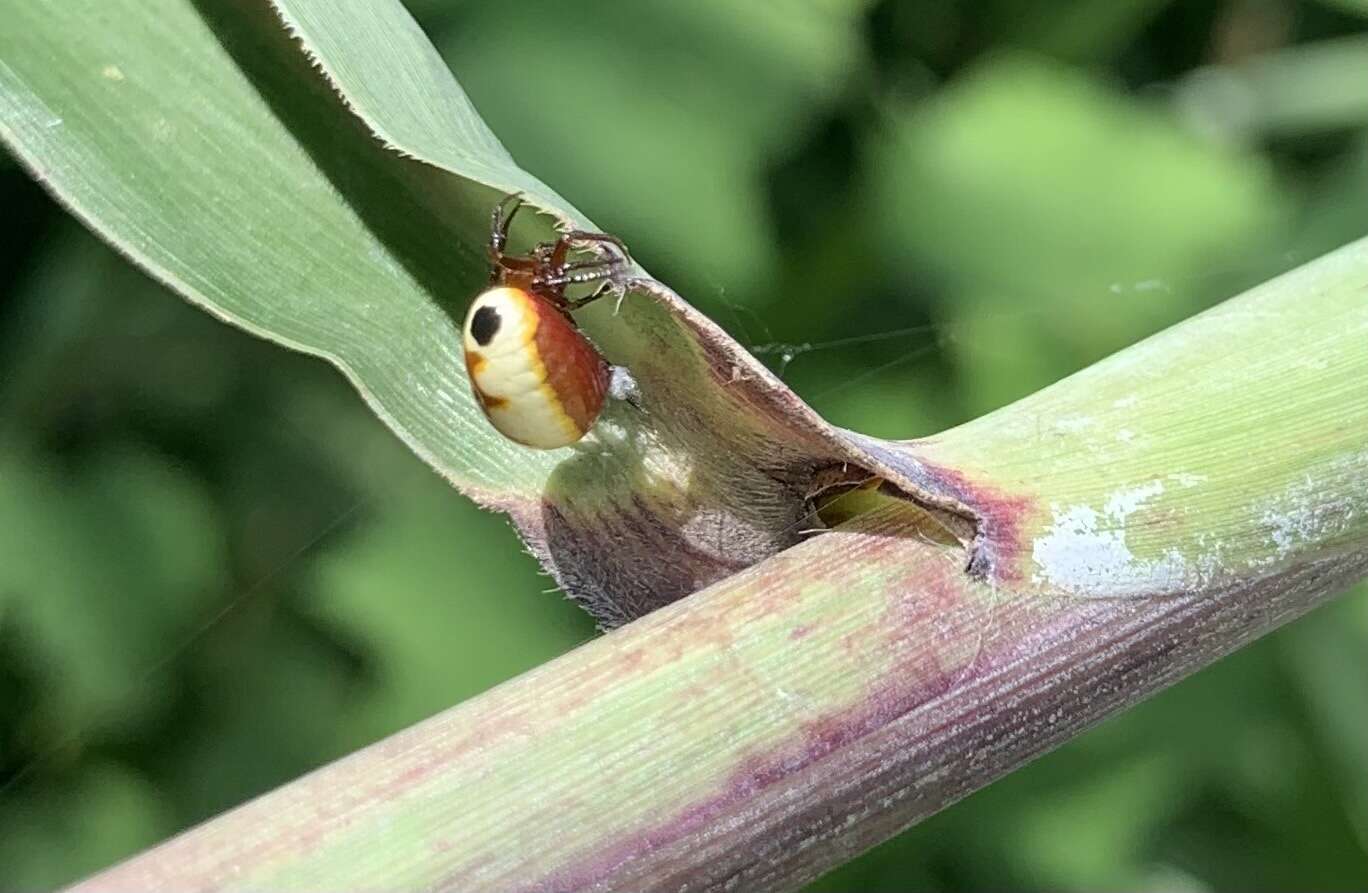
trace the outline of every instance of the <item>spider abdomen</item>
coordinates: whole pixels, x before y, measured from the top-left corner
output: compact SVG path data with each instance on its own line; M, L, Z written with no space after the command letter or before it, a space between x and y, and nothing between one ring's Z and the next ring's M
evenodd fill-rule
M602 408L610 374L606 362L564 312L547 299L531 291L512 286L498 286L481 293L472 304L465 320L463 338L466 364L476 398L492 425L507 438L529 447L551 449L575 443L590 429Z

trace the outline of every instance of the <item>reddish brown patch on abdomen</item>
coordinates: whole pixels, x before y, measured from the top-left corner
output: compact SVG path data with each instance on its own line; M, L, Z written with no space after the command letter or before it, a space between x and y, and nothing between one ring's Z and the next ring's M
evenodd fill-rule
M582 432L588 430L600 412L609 383L609 369L603 358L571 320L546 299L529 292L529 303L538 315L538 324L534 340L537 351L546 371L547 381L566 414Z

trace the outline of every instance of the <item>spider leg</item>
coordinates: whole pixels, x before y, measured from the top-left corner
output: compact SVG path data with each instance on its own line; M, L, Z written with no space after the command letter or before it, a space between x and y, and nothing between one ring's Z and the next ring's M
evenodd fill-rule
M574 243L585 243L611 246L616 257L610 260L606 259L601 261L619 263L630 261L630 255L624 243L617 237L609 234L580 231L576 230L562 234L555 243L549 259L549 266L553 269L567 269L565 262Z
M621 269L621 261L616 258L608 258L573 262L556 266L549 262L543 264L535 281L539 284L556 287L610 278Z
M624 261L631 261L631 256L624 242L616 236L610 234L581 231L570 231L562 236L563 241L586 243L612 246Z
M561 302L567 310L577 310L622 287L614 278L618 272L616 264L609 264L601 262L591 262L571 266L570 271L554 277L544 285L559 289L562 293L566 286L585 284L592 282L603 282L602 286L583 298L572 300L562 297Z
M489 285L494 286L508 283L510 274L515 274L519 281L535 277L543 267L542 263L532 258L500 255L491 262L489 277Z
M507 242L509 230L513 218L524 202L521 193L512 193L504 198L493 210L491 217L491 228L489 250L491 260L497 261L501 258Z
M611 285L607 285L597 289L591 294L583 298L572 301L566 301L565 305L568 310L577 310L611 293L613 289Z
M560 287L611 278L617 272L617 265L609 262L591 261L590 262L574 263L557 268L543 268L534 280L536 284L554 287Z

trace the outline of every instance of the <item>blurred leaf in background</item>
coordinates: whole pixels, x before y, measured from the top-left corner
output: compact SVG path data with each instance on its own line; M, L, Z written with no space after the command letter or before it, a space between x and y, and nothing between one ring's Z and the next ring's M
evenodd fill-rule
M943 3L879 0L665 3L415 0L410 4L482 112L521 163L630 244L640 260L746 342L835 423L894 438L929 433L1009 402L1242 289L1368 231L1368 6L1355 0L1097 0ZM553 592L502 520L474 509L410 455L327 367L232 331L158 288L67 220L9 160L0 158L0 721L0 887L38 890L66 882L566 651L592 634L590 622ZM1359 591L1220 664L817 882L817 890L1363 888L1368 882L1368 593Z

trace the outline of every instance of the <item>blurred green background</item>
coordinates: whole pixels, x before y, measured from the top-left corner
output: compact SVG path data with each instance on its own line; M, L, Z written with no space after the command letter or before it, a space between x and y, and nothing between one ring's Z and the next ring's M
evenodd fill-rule
M880 0L718 0L602 2L414 0L412 6L493 128L520 162L629 244L643 262L748 344L835 423L889 437L925 435L1009 402L1255 283L1368 232L1368 3L1363 0L1110 0L947 2ZM0 158L0 890L41 889L64 883L564 652L594 634L589 620L557 596L500 518L477 511L404 450L330 368L230 330L151 283L64 216L10 160ZM1368 592L1360 589L844 867L815 885L818 890L1368 889Z

